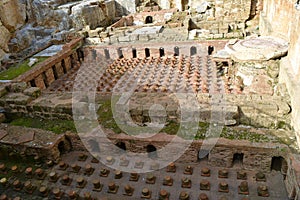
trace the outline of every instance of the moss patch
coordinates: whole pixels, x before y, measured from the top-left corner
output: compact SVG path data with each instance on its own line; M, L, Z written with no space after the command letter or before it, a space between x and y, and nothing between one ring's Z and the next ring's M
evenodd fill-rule
M100 106L97 112L98 116L98 120L101 125L105 128L113 130L116 133L121 133L122 131L117 124L113 117L113 115L111 107L111 101L109 100L105 101L98 102Z
M276 139L264 134L261 134L249 131L250 130L240 129L236 129L224 127L222 133L221 132L221 137L233 140L247 140L253 142L268 142L273 141L271 142L276 142Z
M118 134L123 132L121 128L119 127L117 123L113 117L113 114L110 100L106 100L108 101L104 101L98 102L100 106L97 113L98 115L98 122L105 128L110 129L116 133ZM169 121L160 132L164 132L171 135L175 135L177 132L180 126L179 124L173 121ZM141 133L141 126L137 126L123 125L124 126L126 131L130 131L130 134L134 135L136 133Z
M10 122L11 125L28 127L32 128L36 128L44 130L51 131L57 134L65 133L67 131L76 132L76 128L73 121L69 120L60 120L40 119L27 117L23 117L21 118L17 118Z
M32 67L28 66L29 61L30 62L29 58L24 61L24 62L20 64L16 64L12 66L8 69L0 73L0 80L11 80L28 71L33 67L39 63L42 62L48 58L49 57L40 57L36 58L38 59L37 63L35 63Z

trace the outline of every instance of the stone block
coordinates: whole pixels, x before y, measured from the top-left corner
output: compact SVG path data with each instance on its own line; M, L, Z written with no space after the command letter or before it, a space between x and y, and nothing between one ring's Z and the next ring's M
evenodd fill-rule
M103 32L99 33L99 35L101 38L105 38L108 37L108 33L106 32Z
M128 36L120 36L119 38L119 42L129 42L130 41L130 37Z
M99 37L99 31L97 30L89 30L88 32L88 36L92 38L97 37Z
M219 28L219 33L223 33L221 34L225 33L228 33L228 28L227 27L225 28Z
M25 90L24 89L24 94L29 96L35 99L36 98L38 98L40 96L41 92L40 88L36 87L32 87L30 88L29 88Z
M148 35L139 35L139 40L142 41L149 41L149 39Z
M10 39L11 35L10 33L4 26L0 25L0 46L3 50L7 52L8 50L9 52L8 46L9 45L7 45Z
M12 92L22 92L27 88L27 84L25 82L21 82L19 83L12 83L9 87L9 91Z
M154 11L159 11L159 6L153 6L152 9Z
M0 17L3 24L12 32L19 28L25 24L26 16L26 4L22 3L17 0L11 0L7 1L2 1L0 5Z
M1 123L5 122L6 118L4 113L0 113L0 123Z
M21 105L25 105L31 101L31 97L27 96L22 93L11 93L7 95L4 100L9 104Z
M245 27L245 23L238 23L237 26L238 29L244 29Z
M154 39L158 38L158 34L148 34L149 39L152 40L150 39Z
M130 41L138 41L139 39L138 35L130 35Z
M150 12L151 11L151 7L144 7L143 10L145 12Z
M118 42L118 37L116 36L111 36L110 39L110 43L115 44L113 43L118 43L119 41Z
M228 38L233 38L234 37L234 33L232 32L230 33L225 34L225 37Z
M180 23L168 23L168 27L171 28L175 28L183 26L182 25L181 21Z
M281 116L289 114L291 111L291 107L287 102L279 101L277 102L276 102L278 109L278 114L282 115Z
M8 91L7 90L5 86L1 86L0 89L0 97L2 97L7 94Z
M234 38L238 38L243 36L243 33L241 32L234 32L233 35Z
M123 50L122 48L122 53L125 59L126 58L132 58L133 57L131 48L124 48Z
M210 33L214 34L218 34L219 33L219 29L217 28L212 28L211 30L210 28Z
M223 38L223 34L221 33L217 34L214 34L214 39L218 39Z

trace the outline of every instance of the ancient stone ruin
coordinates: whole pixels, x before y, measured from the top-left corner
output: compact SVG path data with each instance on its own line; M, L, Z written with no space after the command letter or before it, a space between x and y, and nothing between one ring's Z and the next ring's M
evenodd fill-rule
M299 151L300 143L299 62L300 40L298 36L300 24L299 2L295 0L180 0L148 0L130 1L108 0L2 0L0 7L0 199L149 199L170 200L266 199L275 200L300 199L300 160Z

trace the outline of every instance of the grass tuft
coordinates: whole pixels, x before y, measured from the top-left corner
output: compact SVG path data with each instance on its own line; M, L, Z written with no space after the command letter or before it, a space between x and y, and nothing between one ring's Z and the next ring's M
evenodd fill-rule
M30 62L29 58L24 61L24 62L20 64L16 64L8 68L7 70L0 72L0 80L11 80L28 71L34 67L36 65L41 62L42 62L48 58L49 57L38 57L38 61L32 67L28 66L29 61Z

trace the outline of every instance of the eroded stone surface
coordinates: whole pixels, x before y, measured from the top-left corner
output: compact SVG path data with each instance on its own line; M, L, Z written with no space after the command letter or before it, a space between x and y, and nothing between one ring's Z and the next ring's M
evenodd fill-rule
M281 57L287 53L288 47L288 43L284 40L279 38L268 36L264 36L255 38L250 38L243 40L241 40L234 44L227 44L225 50L231 55L233 59L236 59L242 61L253 61L266 60L273 59Z

